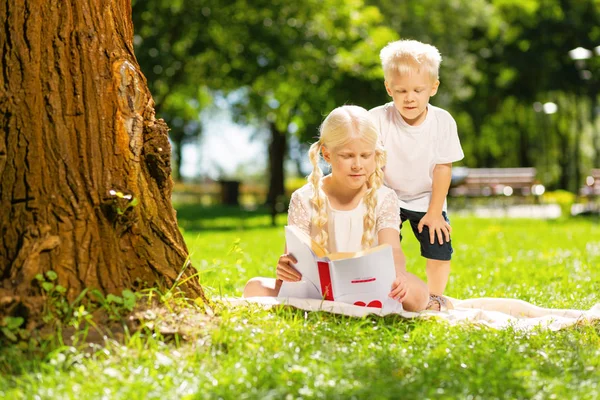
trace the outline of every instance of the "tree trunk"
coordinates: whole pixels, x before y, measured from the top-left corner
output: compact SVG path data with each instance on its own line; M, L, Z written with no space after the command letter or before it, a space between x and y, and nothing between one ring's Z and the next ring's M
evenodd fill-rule
M570 176L570 161L568 156L570 147L569 142L568 133L564 132L559 132L560 137L559 140L561 148L565 155L564 157L559 157L558 162L560 169L559 185L559 189L565 190L569 190Z
M600 102L597 94L592 96L592 121L593 137L594 153L593 164L592 168L600 168Z
M529 141L529 131L525 128L530 126L530 121L528 117L531 113L528 109L525 113L521 107L518 112L521 114L519 119L521 123L520 125L518 122L515 125L518 132L519 138L519 165L523 167L529 167L533 165L530 157L531 147Z
M287 147L287 137L285 133L278 130L274 123L270 123L269 125L271 136L271 141L269 145L269 168L270 176L269 187L266 202L272 209L274 215L276 212L277 201L280 201L281 197L285 193L284 184L284 163Z
M35 318L41 309L44 294L34 283L36 274L54 270L58 275L58 283L67 289L66 296L70 302L85 288L95 288L105 293L119 293L126 288L134 289L157 284L172 285L184 265L188 254L170 200L172 187L169 146L165 121L155 119L152 99L133 53L130 0L9 0L0 2L0 13L4 26L0 41L2 55L0 81L0 200L0 316L18 314ZM190 297L204 297L202 288L190 279L184 289Z

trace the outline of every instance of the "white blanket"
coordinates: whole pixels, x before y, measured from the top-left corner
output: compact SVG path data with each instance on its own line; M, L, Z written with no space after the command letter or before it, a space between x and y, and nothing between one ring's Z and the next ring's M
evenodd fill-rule
M323 311L357 317L373 314L381 316L395 314L408 318L436 317L447 320L450 324L465 323L473 323L482 324L497 329L512 327L519 330L530 330L538 326L552 330L558 330L579 323L587 323L600 320L600 302L588 310L560 309L542 308L521 300L504 298L478 298L459 300L450 298L455 308L446 312L427 311L418 313L405 311L390 313L384 313L380 308L362 307L334 301L294 298L252 297L254 298L221 298L222 303L234 306L257 304L269 307L284 305L308 311Z

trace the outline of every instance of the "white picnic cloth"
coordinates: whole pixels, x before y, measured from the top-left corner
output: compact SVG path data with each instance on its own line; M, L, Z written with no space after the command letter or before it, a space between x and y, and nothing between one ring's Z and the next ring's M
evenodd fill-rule
M473 323L485 325L497 329L503 329L511 327L517 330L531 330L538 327L554 330L559 330L578 323L587 323L600 320L600 302L588 310L562 309L554 309L539 307L522 300L506 298L476 298L461 300L450 298L455 308L446 312L426 311L417 313L405 311L397 312L385 312L378 308L364 307L333 301L298 298L283 298L265 297L237 298L225 297L220 299L222 303L233 306L242 306L252 304L256 304L268 307L283 305L309 311L322 311L357 317L373 314L381 316L395 314L408 318L429 318L434 317L443 319L452 325L463 323Z

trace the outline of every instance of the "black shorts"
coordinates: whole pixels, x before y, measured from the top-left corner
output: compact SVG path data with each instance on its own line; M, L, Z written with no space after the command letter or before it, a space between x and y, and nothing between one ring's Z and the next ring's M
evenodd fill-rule
M453 252L453 249L451 245L451 240L440 245L436 236L434 244L430 243L429 227L425 225L421 233L418 232L418 225L421 219L427 213L411 211L401 208L400 213L401 221L400 230L405 220L409 220L414 234L420 243L420 250L423 257L430 259L445 261L449 261ZM448 218L446 212L441 212L446 222L450 223ZM402 233L400 233L400 240L402 240Z

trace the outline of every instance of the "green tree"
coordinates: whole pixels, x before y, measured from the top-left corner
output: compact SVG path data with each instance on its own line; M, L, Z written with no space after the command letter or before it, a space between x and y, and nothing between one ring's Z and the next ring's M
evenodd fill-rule
M560 134L567 128L546 129L561 118L534 114L533 102L558 101L558 93L570 93L593 99L599 91L600 58L577 63L569 58L568 51L579 46L593 48L600 43L600 3L591 0L574 2L558 0L492 0L440 2L433 0L372 0L381 10L388 24L403 38L412 38L432 43L439 48L444 59L440 73L442 85L438 94L432 99L433 103L449 109L457 120L465 154L465 163L471 167L514 166L535 166L548 169L549 183L556 181L559 186L574 188L580 179L580 170L590 163L589 158L579 159L584 152L583 143L593 144L596 154L595 159L599 159L600 134L588 126L593 126L595 118L593 107L588 107L587 122L583 124L584 115L568 109L587 103L582 99L559 106L559 112L580 122L570 127L579 131L570 134L577 145L570 155L578 167L566 166L551 149L548 155L542 154L540 135L554 135L556 138L546 138L546 143L559 143L565 140Z
M148 81L148 85L156 104L156 114L166 121L170 128L169 137L173 145L173 175L176 180L181 180L182 149L184 144L193 142L202 132L201 111L212 102L212 97L207 88L209 78L197 68L204 51L210 44L210 37L205 26L197 22L204 10L202 2L183 0L156 0L148 1L132 0L132 16L136 34L134 42L137 60Z
M490 25L495 25L499 23L494 7L488 0L461 0L440 2L436 0L369 0L369 3L379 7L387 25L391 27L402 39L413 39L433 44L439 49L443 59L440 70L440 90L431 100L433 104L444 108L451 112L457 121L461 141L465 155L464 163L470 166L478 166L476 161L480 150L477 145L477 137L480 126L475 126L472 111L464 105L479 101L477 97L480 83L486 78L480 65L481 55L472 49L470 43L477 32L486 32ZM386 97L381 96L383 101L388 101Z
M583 132L592 137L591 144L598 146L593 138L600 135L585 126L593 126L595 117L590 106L586 115L575 109L590 102L581 97L594 98L600 88L597 78L585 81L581 63L574 62L568 55L569 50L581 46L592 48L600 42L600 3L593 1L530 0L524 1L493 0L489 2L493 7L494 15L487 27L474 29L469 45L469 52L480 55L475 66L481 73L479 80L470 82L476 89L474 96L461 104L472 118L476 142L470 163L474 166L498 166L504 161L497 154L520 153L520 165L535 166L544 171L542 177L548 185L555 183L561 188L575 190L580 183L582 168L590 162L588 157L581 159L584 140ZM541 143L566 143L565 125L558 129L553 125L558 119L562 120L561 114L578 122L571 125L574 150L568 154L573 158L572 165L566 166L563 154L545 146L548 155L539 150ZM572 100L560 103L557 116L534 115L533 102L557 101L567 97ZM516 114L522 115L521 120L530 122L520 124L520 141L506 140L506 126L497 122L514 119ZM590 60L588 67L600 74L598 60ZM507 98L514 98L512 106L507 107ZM600 148L596 147L595 153L600 154Z
M374 77L379 79L377 51L372 51L394 38L393 32L379 25L382 19L377 7L365 7L363 0L311 0L300 2L259 0L251 3L241 0L225 3L215 0L194 1L188 0L169 1L157 0L147 2L133 1L134 21L139 34L137 38L138 59L147 75L158 105L157 113L172 124L171 138L176 149L181 148L180 138L192 137L199 131L192 129L186 137L185 127L198 118L198 111L205 103L198 101L197 88L205 87L213 91L236 91L245 95L234 105L236 121L265 127L269 133L269 191L266 202L274 205L283 193L283 167L287 152L289 134L294 132L306 140L316 135L315 130L325 113L341 102L360 102L373 97Z
M206 62L207 73L216 75L227 69L222 88L245 88L243 97L234 105L238 121L265 125L270 133L269 146L269 190L266 203L275 204L284 192L284 162L287 152L289 135L294 132L304 138L314 137L323 115L343 101L358 103L365 92L365 84L372 88L372 78L377 75L378 63L377 52L372 51L394 38L393 32L379 25L382 17L376 7L365 7L362 0L338 0L291 2L262 0L253 2L251 7L241 1L212 7L202 23L208 26L213 43L219 46L219 64Z
M171 205L170 150L165 122L155 118L152 99L133 53L133 31L129 0L112 1L84 0L73 2L50 2L39 0L27 0L0 4L0 17L6 34L0 35L3 72L0 76L0 210L0 319L6 315L24 317L29 327L34 326L47 299L48 287L41 284L40 275L53 280L57 291L71 303L86 289L96 289L105 294L121 294L124 289L134 289L156 284L173 285L186 261L188 254ZM204 298L202 288L192 279L184 284L187 295Z

